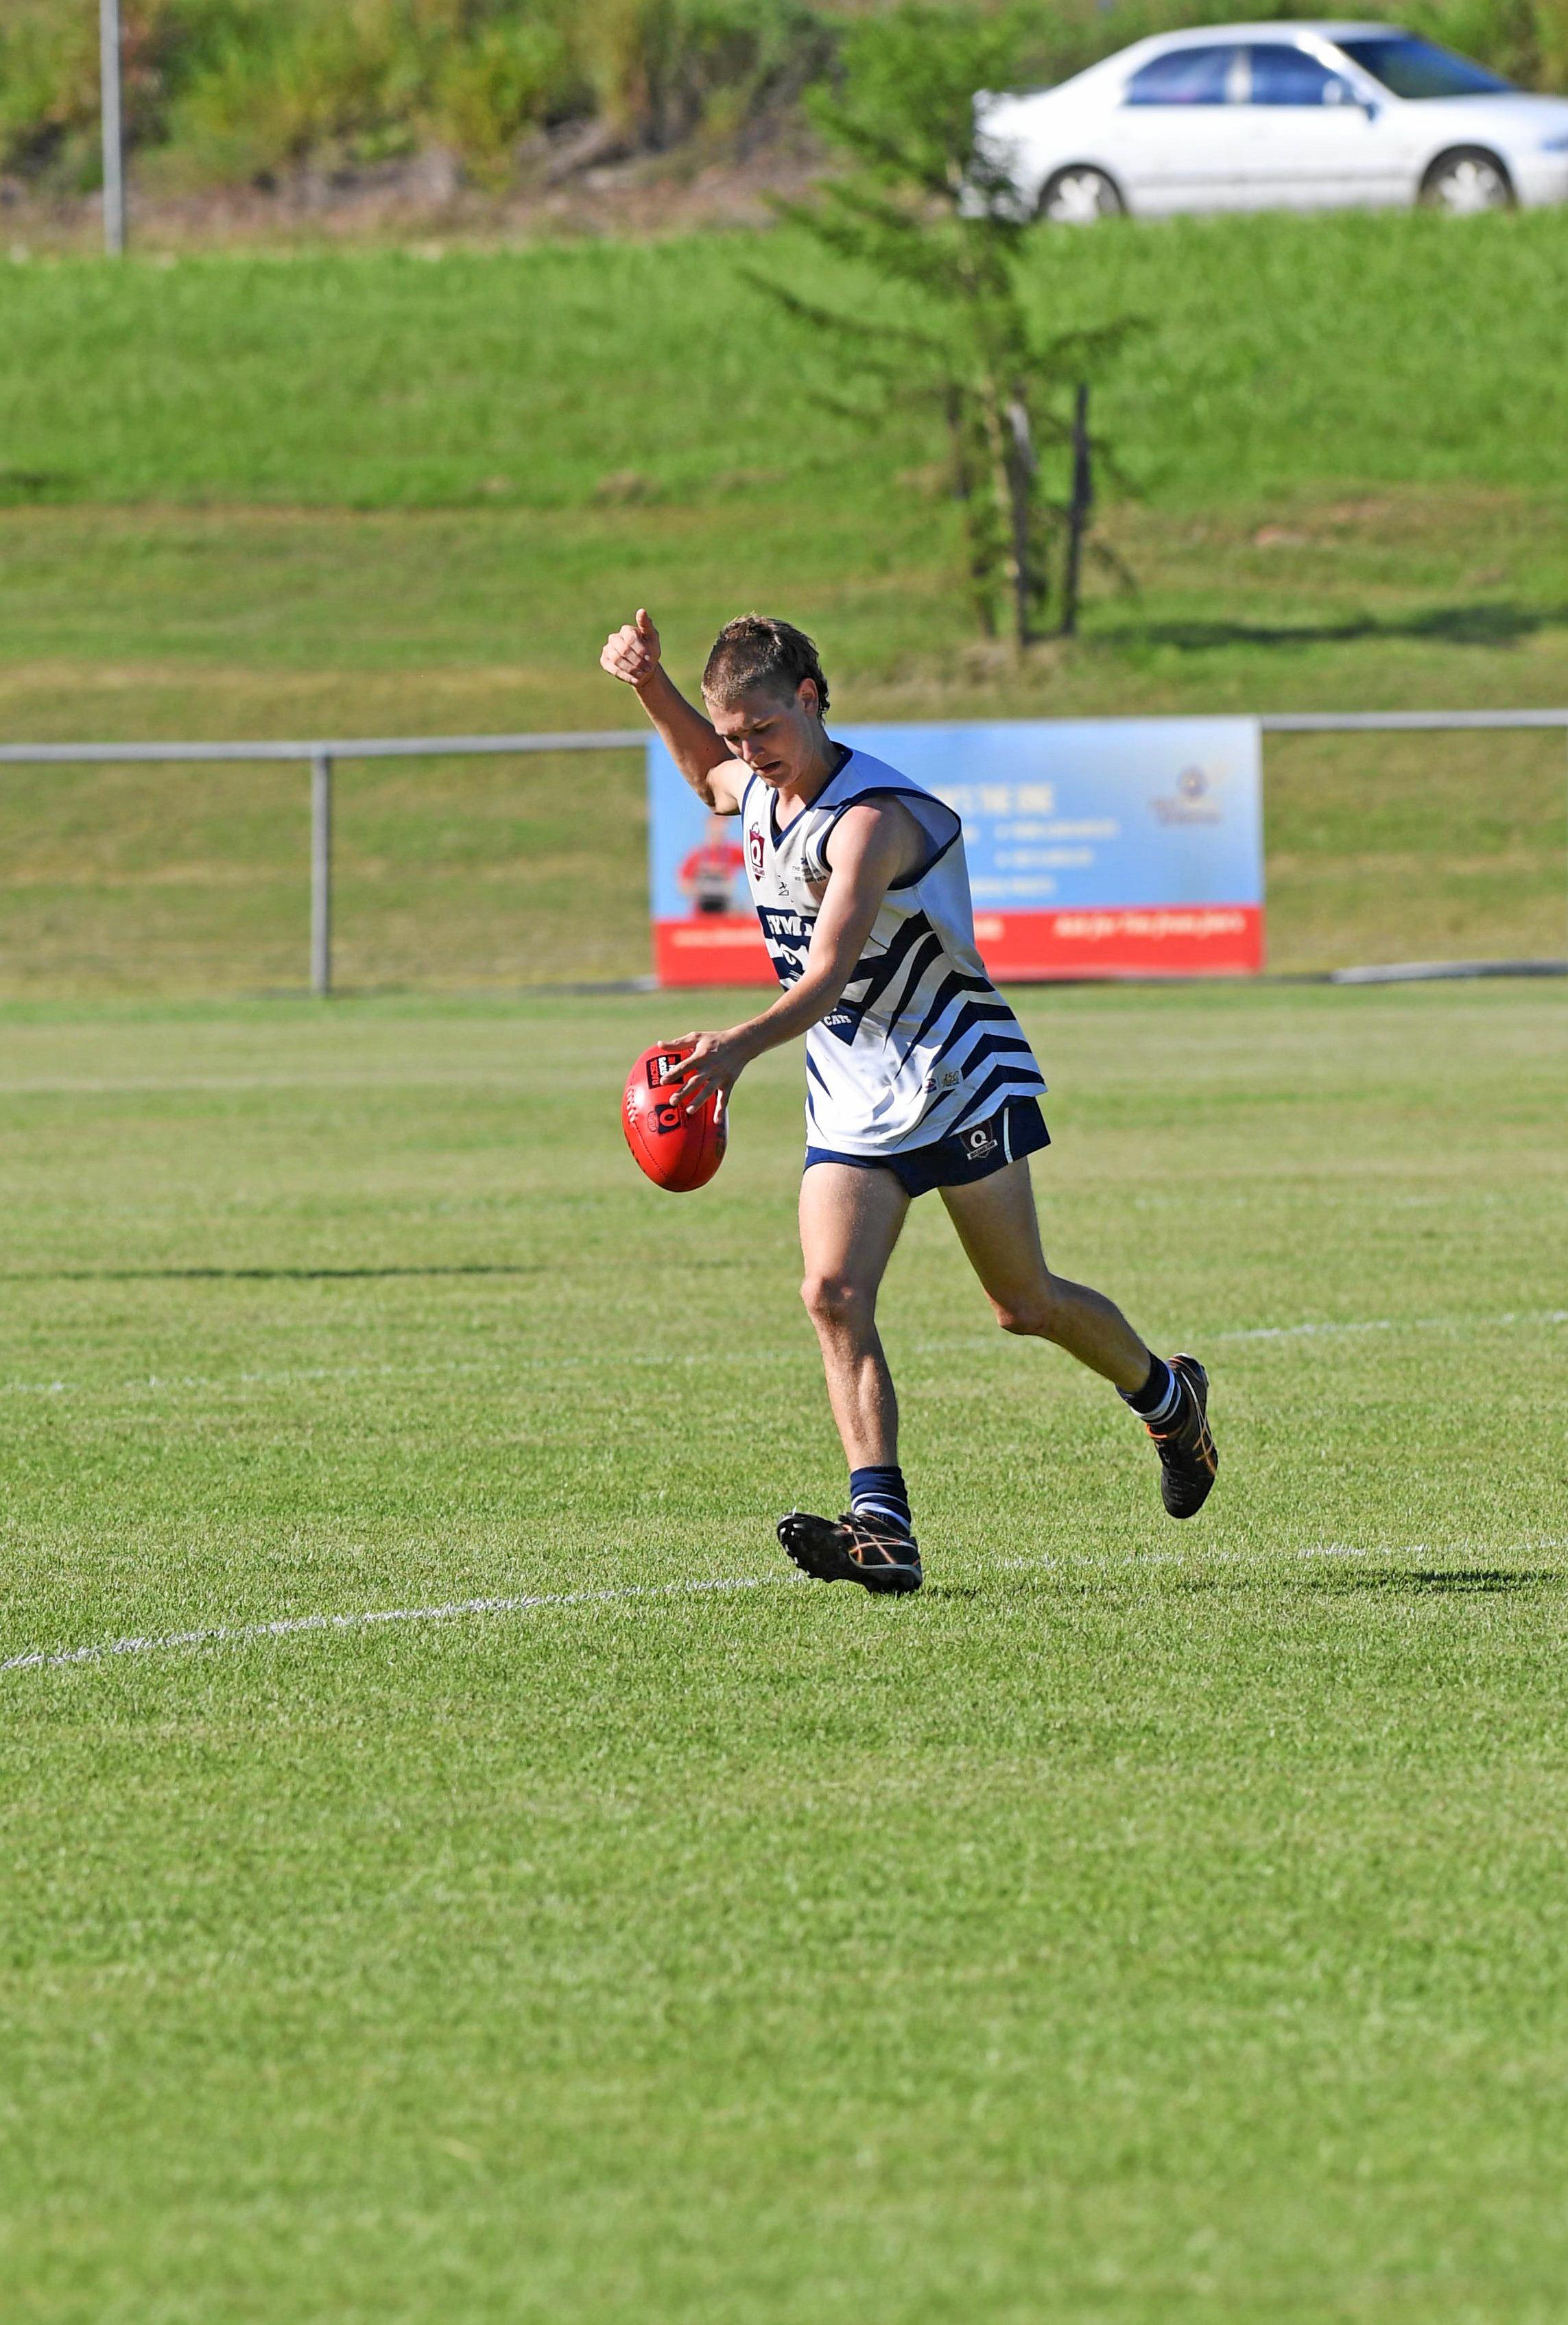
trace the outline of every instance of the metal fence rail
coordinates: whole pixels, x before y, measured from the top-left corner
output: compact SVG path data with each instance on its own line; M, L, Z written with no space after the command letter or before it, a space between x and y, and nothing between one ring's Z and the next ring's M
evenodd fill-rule
M1568 709L1446 712L1409 711L1350 714L1264 714L1257 722L1262 732L1285 733L1387 731L1457 731L1480 729L1568 728Z
M645 728L506 735L339 738L311 741L257 740L144 743L89 742L0 746L0 765L54 765L262 762L302 764L311 769L310 984L312 993L324 998L331 991L333 773L338 760L478 756L643 749L649 735ZM1257 722L1264 734L1554 728L1568 732L1568 708L1517 710L1263 714Z
M434 756L510 755L571 751L605 751L645 746L647 729L504 736L348 738L320 741L242 741L20 745L0 746L0 765L67 765L94 764L211 764L258 762L306 764L311 769L310 984L312 994L324 998L331 990L333 773L336 761Z

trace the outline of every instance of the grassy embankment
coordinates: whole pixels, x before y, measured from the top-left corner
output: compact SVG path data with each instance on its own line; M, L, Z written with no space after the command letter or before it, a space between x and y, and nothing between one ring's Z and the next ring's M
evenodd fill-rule
M1210 1358L1226 1466L1194 1525L1164 1519L1149 1449L1107 1389L1050 1352L997 1334L936 1205L912 1218L883 1306L932 1580L908 1606L789 1582L768 1528L793 1496L835 1507L842 1481L794 1281L799 1060L765 1059L742 1082L729 1159L710 1190L674 1204L636 1179L615 1121L619 1074L661 1015L651 999L11 1009L0 1025L0 1189L13 1251L0 1317L6 1586L0 1657L206 1626L643 1586L652 1596L241 1641L2 1673L0 1982L7 2033L0 2170L7 2317L17 2324L450 2325L848 2324L1278 2325L1545 2325L1567 2267L1568 1923L1563 1916L1568 1542L1559 1427L1568 1338L1541 1255L1563 1243L1561 1000L1542 987L1372 994L1318 989L1027 996L1059 1141L1037 1170L1055 1257Z
M954 530L913 414L868 440L812 400L845 366L843 350L803 343L737 274L747 262L793 273L807 261L787 238L416 255L18 265L0 275L0 724L10 736L357 732L619 723L630 708L594 668L602 629L641 598L655 607L682 675L722 616L749 602L783 607L820 633L845 717L1545 703L1568 701L1568 373L1563 361L1568 238L1558 215L1452 224L1420 217L1221 220L1040 240L1040 298L1065 320L1140 310L1157 329L1099 396L1099 414L1146 495L1105 514L1142 593L1096 601L1076 648L1043 647L1022 669L974 644L954 579ZM629 761L347 773L341 818L341 963L349 980L470 983L636 973L645 965L636 767ZM5 984L11 990L82 987L251 987L299 981L303 857L299 775L112 773L9 776L3 789ZM1276 967L1384 956L1563 950L1563 780L1556 739L1279 743L1269 753L1269 851Z

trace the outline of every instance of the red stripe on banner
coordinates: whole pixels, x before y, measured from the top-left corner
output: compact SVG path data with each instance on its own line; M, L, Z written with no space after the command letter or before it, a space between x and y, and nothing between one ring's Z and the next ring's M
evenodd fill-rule
M1261 906L1192 905L1074 910L976 914L976 937L990 974L1000 980L1034 981L1138 976L1253 975L1264 967L1264 915Z
M976 914L976 938L989 973L997 979L1024 982L1141 976L1257 975L1264 966L1264 917L1261 906L1192 905ZM774 973L755 920L728 915L654 923L655 974L663 987L772 985Z
M714 915L679 921L654 921L654 973L661 986L672 987L727 985L773 985L776 979L754 916Z

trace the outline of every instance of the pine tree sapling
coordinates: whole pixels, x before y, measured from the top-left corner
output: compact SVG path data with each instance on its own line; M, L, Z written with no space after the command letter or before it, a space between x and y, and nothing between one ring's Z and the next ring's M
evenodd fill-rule
M1041 334L1025 295L1025 273L1039 227L1019 216L1004 155L988 153L974 130L976 94L1006 82L1022 32L1016 18L975 15L913 0L891 14L865 20L844 41L839 81L816 92L813 109L821 129L852 158L850 172L822 183L813 201L775 206L823 248L867 270L899 292L900 320L893 325L832 310L753 273L794 317L855 347L858 399L835 398L837 406L880 428L890 412L918 403L932 410L946 434L951 489L964 523L970 592L980 625L988 635L1006 623L1020 647L1041 636L1053 601L1064 630L1074 626L1092 504L1090 464L1108 449L1090 437L1081 389L1142 325L1127 317L1090 329ZM1047 473L1060 457L1072 467L1067 492L1053 499Z

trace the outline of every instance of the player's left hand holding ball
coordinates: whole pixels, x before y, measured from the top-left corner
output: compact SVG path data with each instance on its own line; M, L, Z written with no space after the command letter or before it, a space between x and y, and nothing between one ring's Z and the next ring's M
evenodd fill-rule
M727 1144L727 1128L715 1092L693 1107L687 1103L684 1083L687 1049L693 1036L682 1042L656 1043L642 1053L630 1070L623 1097L622 1125L632 1155L648 1178L669 1192L691 1191L709 1182L722 1162Z
M730 1090L752 1054L735 1033L688 1033L666 1046L682 1051L685 1074L677 1096L689 1115L696 1112L710 1098L717 1098L716 1112L721 1118L726 1112Z

